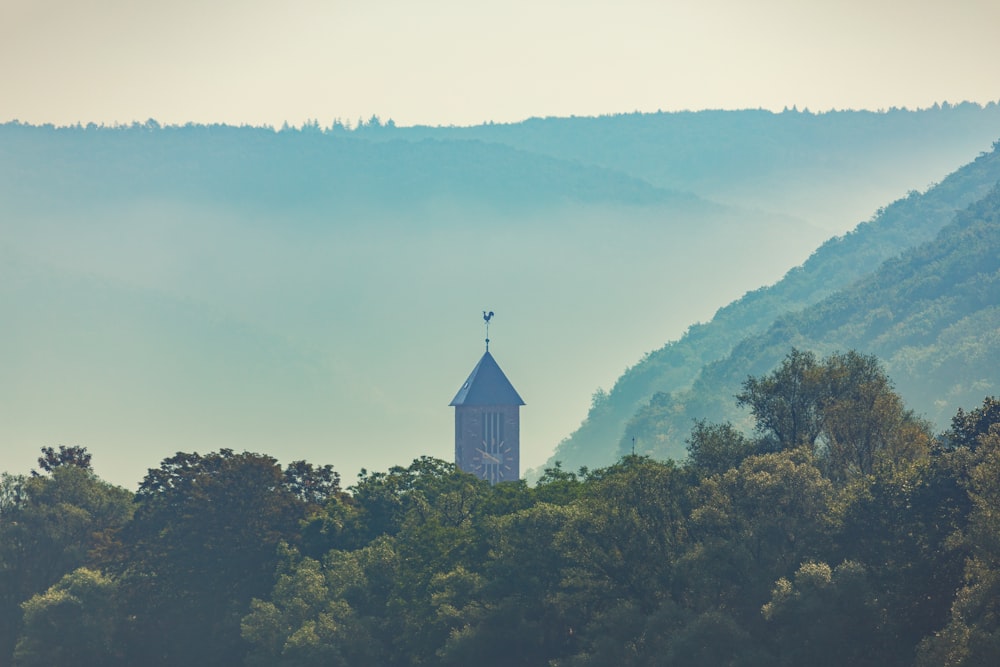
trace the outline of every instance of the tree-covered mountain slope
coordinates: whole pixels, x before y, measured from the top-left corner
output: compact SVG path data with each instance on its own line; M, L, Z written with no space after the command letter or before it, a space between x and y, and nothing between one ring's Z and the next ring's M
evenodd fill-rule
M630 447L634 436L642 449L675 456L683 454L683 442L694 418L713 417L712 411L684 407L669 395L679 395L689 388L705 367L727 357L739 341L762 334L781 316L816 304L875 270L881 263L910 248L929 241L952 220L956 211L985 196L1000 179L1000 144L921 194L915 193L888 206L853 231L824 243L802 266L792 270L779 283L749 293L737 301L719 310L710 322L692 326L683 337L645 356L620 377L610 392L596 394L588 416L578 429L559 445L550 462L560 460L570 467L601 465L615 459L620 445ZM731 409L731 397L747 372L762 372L785 352L776 349L777 358L759 361L761 368L736 373L736 385L720 389L718 397L698 391L699 401L710 401L713 409ZM669 429L664 421L667 410L677 410L676 418L670 421ZM846 341L838 346L851 347Z
M627 423L618 454L623 452L634 436L642 450L660 457L683 457L685 440L695 419L745 421L746 416L736 410L732 399L748 376L769 372L792 347L823 354L852 348L881 358L907 404L940 430L960 405L970 405L1000 391L1000 185L958 214L933 240L919 245L883 263L876 271L804 310L779 317L765 332L743 339L728 356L706 366L689 390L657 394Z

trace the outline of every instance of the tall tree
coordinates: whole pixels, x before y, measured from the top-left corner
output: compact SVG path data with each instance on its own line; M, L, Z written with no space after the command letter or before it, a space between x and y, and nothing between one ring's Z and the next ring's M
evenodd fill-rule
M773 440L773 447L778 450L794 449L803 445L813 447L822 429L820 409L824 388L821 368L812 352L793 349L770 375L759 378L751 376L743 382L743 391L737 395L737 405L749 407L756 422L756 429Z
M835 480L842 481L872 474L879 465L892 467L925 457L929 454L931 438L930 426L905 408L902 399L894 390L890 379L878 359L872 355L864 355L852 350L845 353L835 353L824 359L821 365L822 391L819 406L822 449L820 453L827 473Z
M0 666L9 664L21 622L21 603L56 583L64 575L81 566L99 567L107 561L109 544L115 531L128 522L133 512L132 493L100 480L88 469L74 465L54 466L50 474L31 477L4 477L0 503Z
M833 354L818 362L812 353L793 349L778 368L769 375L761 378L750 376L743 384L744 391L737 396L738 404L749 407L756 422L756 429L780 451L804 445L814 451L827 474L836 481L841 482L873 473L877 465L890 465L928 456L931 439L929 425L907 410L878 359L855 351Z
M52 472L56 467L69 465L78 467L87 470L91 470L91 455L85 447L60 445L58 453L52 446L42 447L42 456L38 458L38 465L45 472Z
M306 505L287 485L284 474L273 457L224 449L211 454L181 453L164 460L159 468L150 470L138 489L136 514L131 524L122 533L125 595L129 613L134 617L128 655L131 662L152 665L215 665L238 664L245 650L240 638L240 622L253 597L262 597L270 590L277 561L279 542L295 540Z

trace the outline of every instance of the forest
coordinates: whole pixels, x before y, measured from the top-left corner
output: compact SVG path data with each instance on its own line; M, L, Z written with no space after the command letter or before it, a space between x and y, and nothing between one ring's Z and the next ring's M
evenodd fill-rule
M851 350L822 356L792 347L771 371L745 377L733 402L748 412L754 428L747 434L727 422L696 422L681 461L629 454L605 468L569 470L554 464L532 486L523 481L491 485L428 456L383 472L364 471L346 488L333 466L299 461L282 466L271 455L222 449L205 454L179 452L148 471L135 494L98 478L85 446L44 447L35 470L3 474L0 484L0 666L69 665L482 665L887 666L993 665L1000 657L1000 400L992 396L956 412L940 434L904 404L879 358Z

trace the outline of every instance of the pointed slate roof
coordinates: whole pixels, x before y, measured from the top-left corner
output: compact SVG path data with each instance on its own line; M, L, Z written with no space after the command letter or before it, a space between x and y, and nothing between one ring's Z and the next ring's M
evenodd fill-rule
M525 405L523 401L494 359L487 350L449 405L454 406L515 405Z

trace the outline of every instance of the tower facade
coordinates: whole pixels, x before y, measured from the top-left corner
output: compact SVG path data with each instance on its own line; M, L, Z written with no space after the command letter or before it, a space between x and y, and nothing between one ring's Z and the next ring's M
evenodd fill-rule
M494 483L519 479L520 462L519 451L519 408L524 402L487 349L450 404L455 407L455 462L458 468Z

